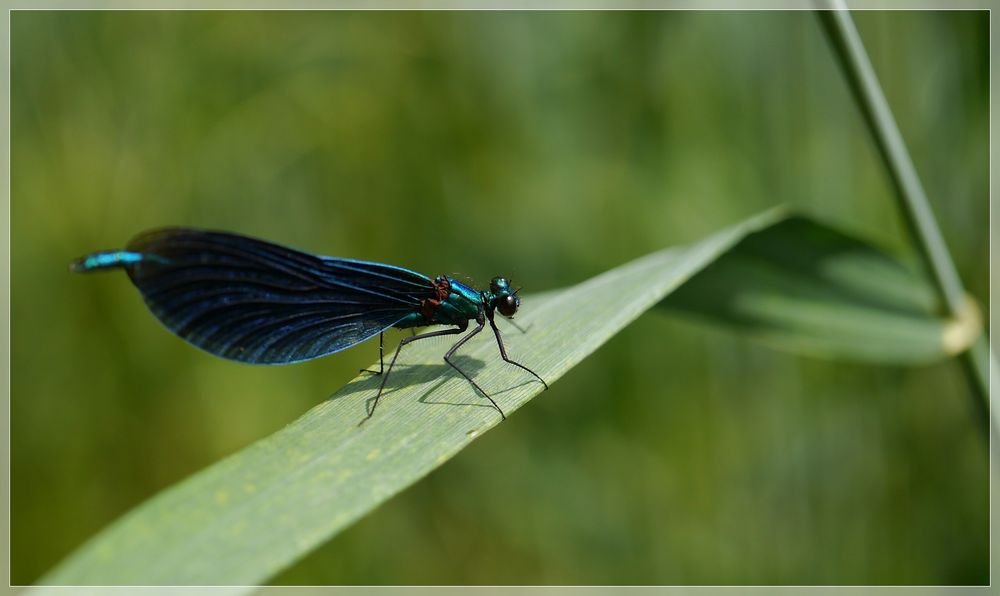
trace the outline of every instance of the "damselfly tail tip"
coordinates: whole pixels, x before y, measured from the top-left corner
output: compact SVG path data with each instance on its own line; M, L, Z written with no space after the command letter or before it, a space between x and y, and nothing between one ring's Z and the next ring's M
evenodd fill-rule
M70 272L77 273L85 272L88 270L85 264L85 258L74 259L69 265Z
M71 272L79 273L83 273L126 266L143 260L144 255L140 253L129 251L102 251L79 258L70 263L69 268Z

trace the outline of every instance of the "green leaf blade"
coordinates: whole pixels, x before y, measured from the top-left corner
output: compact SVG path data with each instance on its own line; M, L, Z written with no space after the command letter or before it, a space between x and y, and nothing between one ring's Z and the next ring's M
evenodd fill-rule
M46 584L127 584L252 585L261 583L441 464L500 421L497 412L460 377L440 360L449 343L443 338L415 343L405 349L374 417L359 428L367 400L373 398L381 378L362 375L284 429L202 471L148 501L109 526L41 580ZM507 329L504 335L510 356L535 370L551 384L608 339L749 232L769 225L781 215L772 211L710 237L693 246L673 248L643 257L571 288L525 298L519 322L529 327L526 335ZM509 414L542 391L541 383L499 359L493 338L484 332L465 348L459 361Z
M936 361L955 353L956 347L946 340L949 322L934 315L935 297L930 284L896 260L865 243L803 217L792 217L742 239L733 248L664 300L662 307L684 315L694 315L739 331L777 348L811 356L869 362L910 365Z
M411 344L402 353L373 419L358 427L382 378L363 374L284 429L198 473L137 507L90 540L40 582L44 584L253 586L264 582L376 507L438 467L500 421L498 413L441 359L454 338L437 338ZM927 305L920 283L888 257L869 258L871 249L862 243L848 244L826 228L775 209L688 246L676 247L642 257L570 288L525 297L519 322L528 329L525 335L504 326L508 354L552 383L654 305L709 316L803 352L836 352L837 333L848 339L844 351L857 357L861 349L850 343L874 326L882 330L887 347L873 343L873 361L891 352L895 360L909 362L932 356L944 324L923 312ZM542 385L526 373L501 361L492 335L485 331L460 350L457 360L509 415L542 391ZM790 245L799 248L792 258L782 259ZM826 320L835 305L842 309L839 316ZM901 340L918 348L888 345Z

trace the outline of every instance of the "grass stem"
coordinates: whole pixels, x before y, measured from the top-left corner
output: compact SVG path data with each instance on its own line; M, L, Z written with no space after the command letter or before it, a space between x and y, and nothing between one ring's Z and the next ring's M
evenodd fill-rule
M897 201L913 243L917 248L938 293L945 315L958 320L965 320L975 310L964 288L903 139L851 16L841 0L820 1L822 10L818 12L819 19L829 39L891 180ZM997 369L986 335L981 332L971 348L960 354L974 391L978 397L977 409L987 411L994 435L1000 430L998 407L991 408L989 386L991 370Z

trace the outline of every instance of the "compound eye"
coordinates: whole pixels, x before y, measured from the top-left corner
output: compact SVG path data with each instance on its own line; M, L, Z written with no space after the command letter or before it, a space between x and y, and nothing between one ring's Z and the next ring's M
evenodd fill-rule
M517 297L513 295L508 295L498 299L496 308L504 317L512 317L516 312L519 305L519 301Z

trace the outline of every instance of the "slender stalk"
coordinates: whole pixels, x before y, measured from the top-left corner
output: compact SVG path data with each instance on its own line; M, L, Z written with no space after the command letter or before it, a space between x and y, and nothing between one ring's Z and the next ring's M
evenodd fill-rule
M970 317L977 317L977 312L964 288L907 149L851 16L841 0L820 1L822 11L817 13L868 127L891 180L897 201L912 240L920 254L940 299L944 314L960 321L968 321ZM978 339L961 355L973 389L978 395L977 407L988 413L995 434L1000 430L1000 411L991 405L989 386L991 371L997 367L981 325L977 320Z

